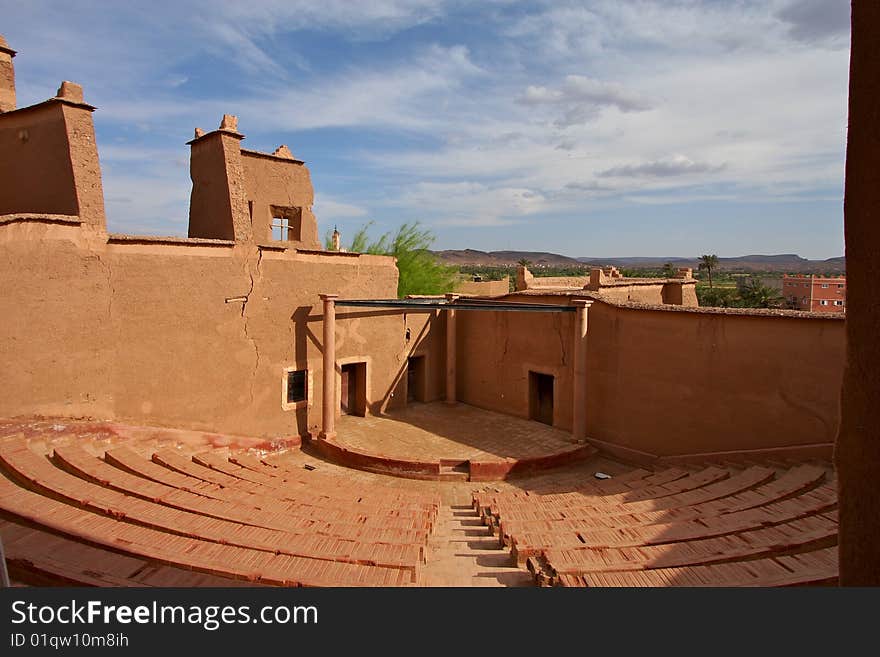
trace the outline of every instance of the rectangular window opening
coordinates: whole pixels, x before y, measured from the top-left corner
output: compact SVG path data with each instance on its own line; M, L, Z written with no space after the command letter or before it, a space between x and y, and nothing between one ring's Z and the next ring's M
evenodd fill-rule
M277 241L288 241L289 227L288 219L281 217L273 217L271 229L272 233L272 240Z
M271 239L274 241L301 241L302 208L296 207L290 207L270 206L272 219L271 230Z
M289 371L287 375L287 396L286 394L287 403L295 403L307 400L307 370L297 370L295 371Z

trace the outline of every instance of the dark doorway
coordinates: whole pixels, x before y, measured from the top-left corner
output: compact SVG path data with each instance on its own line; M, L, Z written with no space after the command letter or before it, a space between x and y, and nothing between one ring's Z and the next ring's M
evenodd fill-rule
M426 398L425 391L425 356L408 357L407 366L407 402L424 402Z
M341 390L340 401L341 413L346 414L364 416L366 408L366 362L341 365Z
M529 419L553 426L554 388L554 376L529 371Z

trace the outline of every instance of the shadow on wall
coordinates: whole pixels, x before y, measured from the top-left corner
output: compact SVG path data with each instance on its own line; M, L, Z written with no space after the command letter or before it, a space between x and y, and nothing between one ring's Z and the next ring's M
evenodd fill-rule
M315 306L300 306L290 316L293 326L294 343L293 347L292 362L305 364L309 362L309 353L312 348L319 356L323 356L323 314L315 314ZM388 387L381 391L374 389L369 391L371 399L367 402L367 410L372 415L381 415L385 408L399 404L394 395L402 392L407 372L407 357L429 342L428 337L437 319L437 315L427 321L416 336L411 338L406 353L389 355L388 358L400 358L400 363ZM400 315L399 310L373 310L369 311L336 312L337 322L353 319L398 316L405 322L405 315ZM296 411L297 430L303 435L310 430L308 407ZM337 376L341 376L341 368L337 363L336 372ZM315 389L321 389L320 381L315 381ZM316 417L320 417L320 406L314 412ZM372 385L376 386L376 377L371 377ZM312 327L317 323L317 329Z

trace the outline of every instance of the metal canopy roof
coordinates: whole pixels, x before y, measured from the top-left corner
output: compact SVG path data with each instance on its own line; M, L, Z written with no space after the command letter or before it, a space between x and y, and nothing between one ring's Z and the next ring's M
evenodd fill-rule
M437 299L381 299L359 300L336 300L335 305L339 307L403 308L413 310L453 309L458 310L498 311L533 312L572 312L576 310L575 306L565 305L532 304L526 303L471 299L459 299L452 302L439 298Z

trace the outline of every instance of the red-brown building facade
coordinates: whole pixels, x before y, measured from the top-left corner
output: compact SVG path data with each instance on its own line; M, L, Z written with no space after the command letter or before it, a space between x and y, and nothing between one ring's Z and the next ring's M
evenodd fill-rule
M845 312L846 304L846 276L840 276L828 277L816 275L784 275L783 280L783 294L789 307L793 309L818 312Z

